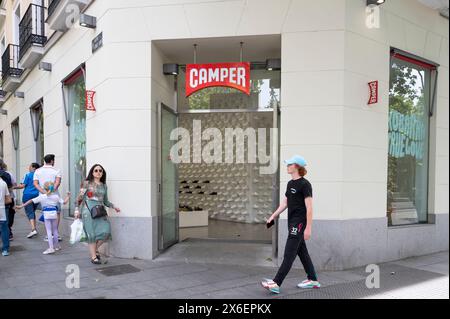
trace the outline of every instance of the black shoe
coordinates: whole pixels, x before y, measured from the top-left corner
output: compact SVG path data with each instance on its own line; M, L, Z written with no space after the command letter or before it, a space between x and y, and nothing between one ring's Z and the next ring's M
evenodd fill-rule
M102 264L101 260L97 257L95 259L91 259L91 263L96 265L100 265Z

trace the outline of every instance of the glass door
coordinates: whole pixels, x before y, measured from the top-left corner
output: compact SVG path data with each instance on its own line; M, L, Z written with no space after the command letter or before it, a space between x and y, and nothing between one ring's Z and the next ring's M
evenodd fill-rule
M178 229L179 223L178 206L178 169L177 164L173 163L170 156L171 149L177 142L170 139L171 132L178 128L178 115L169 107L161 103L159 105L159 124L160 137L159 142L160 150L159 167L160 171L159 194L160 198L159 221L159 249L163 250L177 243L179 239L179 234Z
M271 144L272 151L271 153L274 157L273 161L277 167L276 171L273 175L272 184L272 202L273 204L272 209L273 213L278 207L280 203L280 169L279 165L280 143L280 122L281 118L279 105L275 105L273 112L273 125L274 131L273 140ZM277 260L278 252L278 219L276 219L274 228L272 226L272 257L274 261Z

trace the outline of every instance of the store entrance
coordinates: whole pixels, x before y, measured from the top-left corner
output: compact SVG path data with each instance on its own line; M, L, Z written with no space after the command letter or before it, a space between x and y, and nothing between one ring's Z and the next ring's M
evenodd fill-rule
M192 243L205 240L219 242L240 242L271 247L276 255L277 226L267 230L265 221L279 204L279 115L281 91L281 73L279 65L281 42L280 36L250 36L238 38L163 40L154 43L153 52L155 62L165 64L170 67L164 69L165 78L155 81L154 93L158 100L172 103L159 117L160 124L159 187L159 246L162 251L178 242ZM227 85L208 85L192 91L198 85L221 78L225 64L248 64L249 70L246 74L246 91ZM191 72L193 66L222 65L221 70L212 69L203 74L201 67L197 73ZM225 79L231 83L242 74L230 68ZM269 60L279 62L269 65ZM174 154L169 150L177 148ZM174 131L175 122L178 129Z
M220 136L225 137L227 129L237 132L248 131L250 138L242 140L235 139L234 144L234 160L230 163L207 163L204 158L201 163L180 163L178 167L179 177L179 237L181 241L191 238L225 239L272 243L272 232L267 230L265 224L266 219L273 210L276 195L274 191L276 187L276 171L268 174L261 169L264 165L258 163L240 162L236 155L241 149L246 156L253 149L251 144L255 143L255 151L264 147L264 153L268 154L270 150L271 140L270 134L274 119L273 110L260 111L240 110L217 110L213 112L201 113L179 113L179 123L180 127L187 130L191 136L195 138L194 126L204 132L215 130ZM202 141L202 150L206 148L209 141ZM221 149L226 153L224 144ZM258 132L262 135L257 137Z
M177 80L178 111L179 127L185 130L191 138L184 149L189 151L190 155L188 162L178 164L179 188L179 241L190 239L208 239L271 243L274 233L266 228L265 221L278 205L278 114L280 99L280 71L268 71L264 64L252 62L251 67L251 87L248 95L232 88L212 87L204 89L186 98L185 90L186 68L180 65Z

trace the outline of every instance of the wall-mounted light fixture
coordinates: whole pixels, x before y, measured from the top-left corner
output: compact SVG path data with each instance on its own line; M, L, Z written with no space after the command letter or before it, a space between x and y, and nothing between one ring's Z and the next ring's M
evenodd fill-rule
M178 71L179 65L177 64L164 64L163 67L163 71L164 75L178 75Z
M266 68L268 71L281 70L281 59L268 59L266 62Z
M375 5L379 6L377 5L381 5L385 3L385 0L367 0L367 6Z
M52 70L52 64L50 63L44 62L40 62L39 65L39 70L51 72Z
M97 21L96 17L85 14L81 14L80 17L79 21L80 25L81 26L93 29L97 28L96 27Z
M21 92L17 91L15 92L14 93L14 97L19 98L24 98L24 92Z

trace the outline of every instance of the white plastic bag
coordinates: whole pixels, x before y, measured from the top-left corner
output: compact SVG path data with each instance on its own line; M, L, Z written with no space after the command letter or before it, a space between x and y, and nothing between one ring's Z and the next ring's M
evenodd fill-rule
M82 241L85 240L85 235L82 221L79 219L77 219L72 223L71 228L70 244L74 244Z

